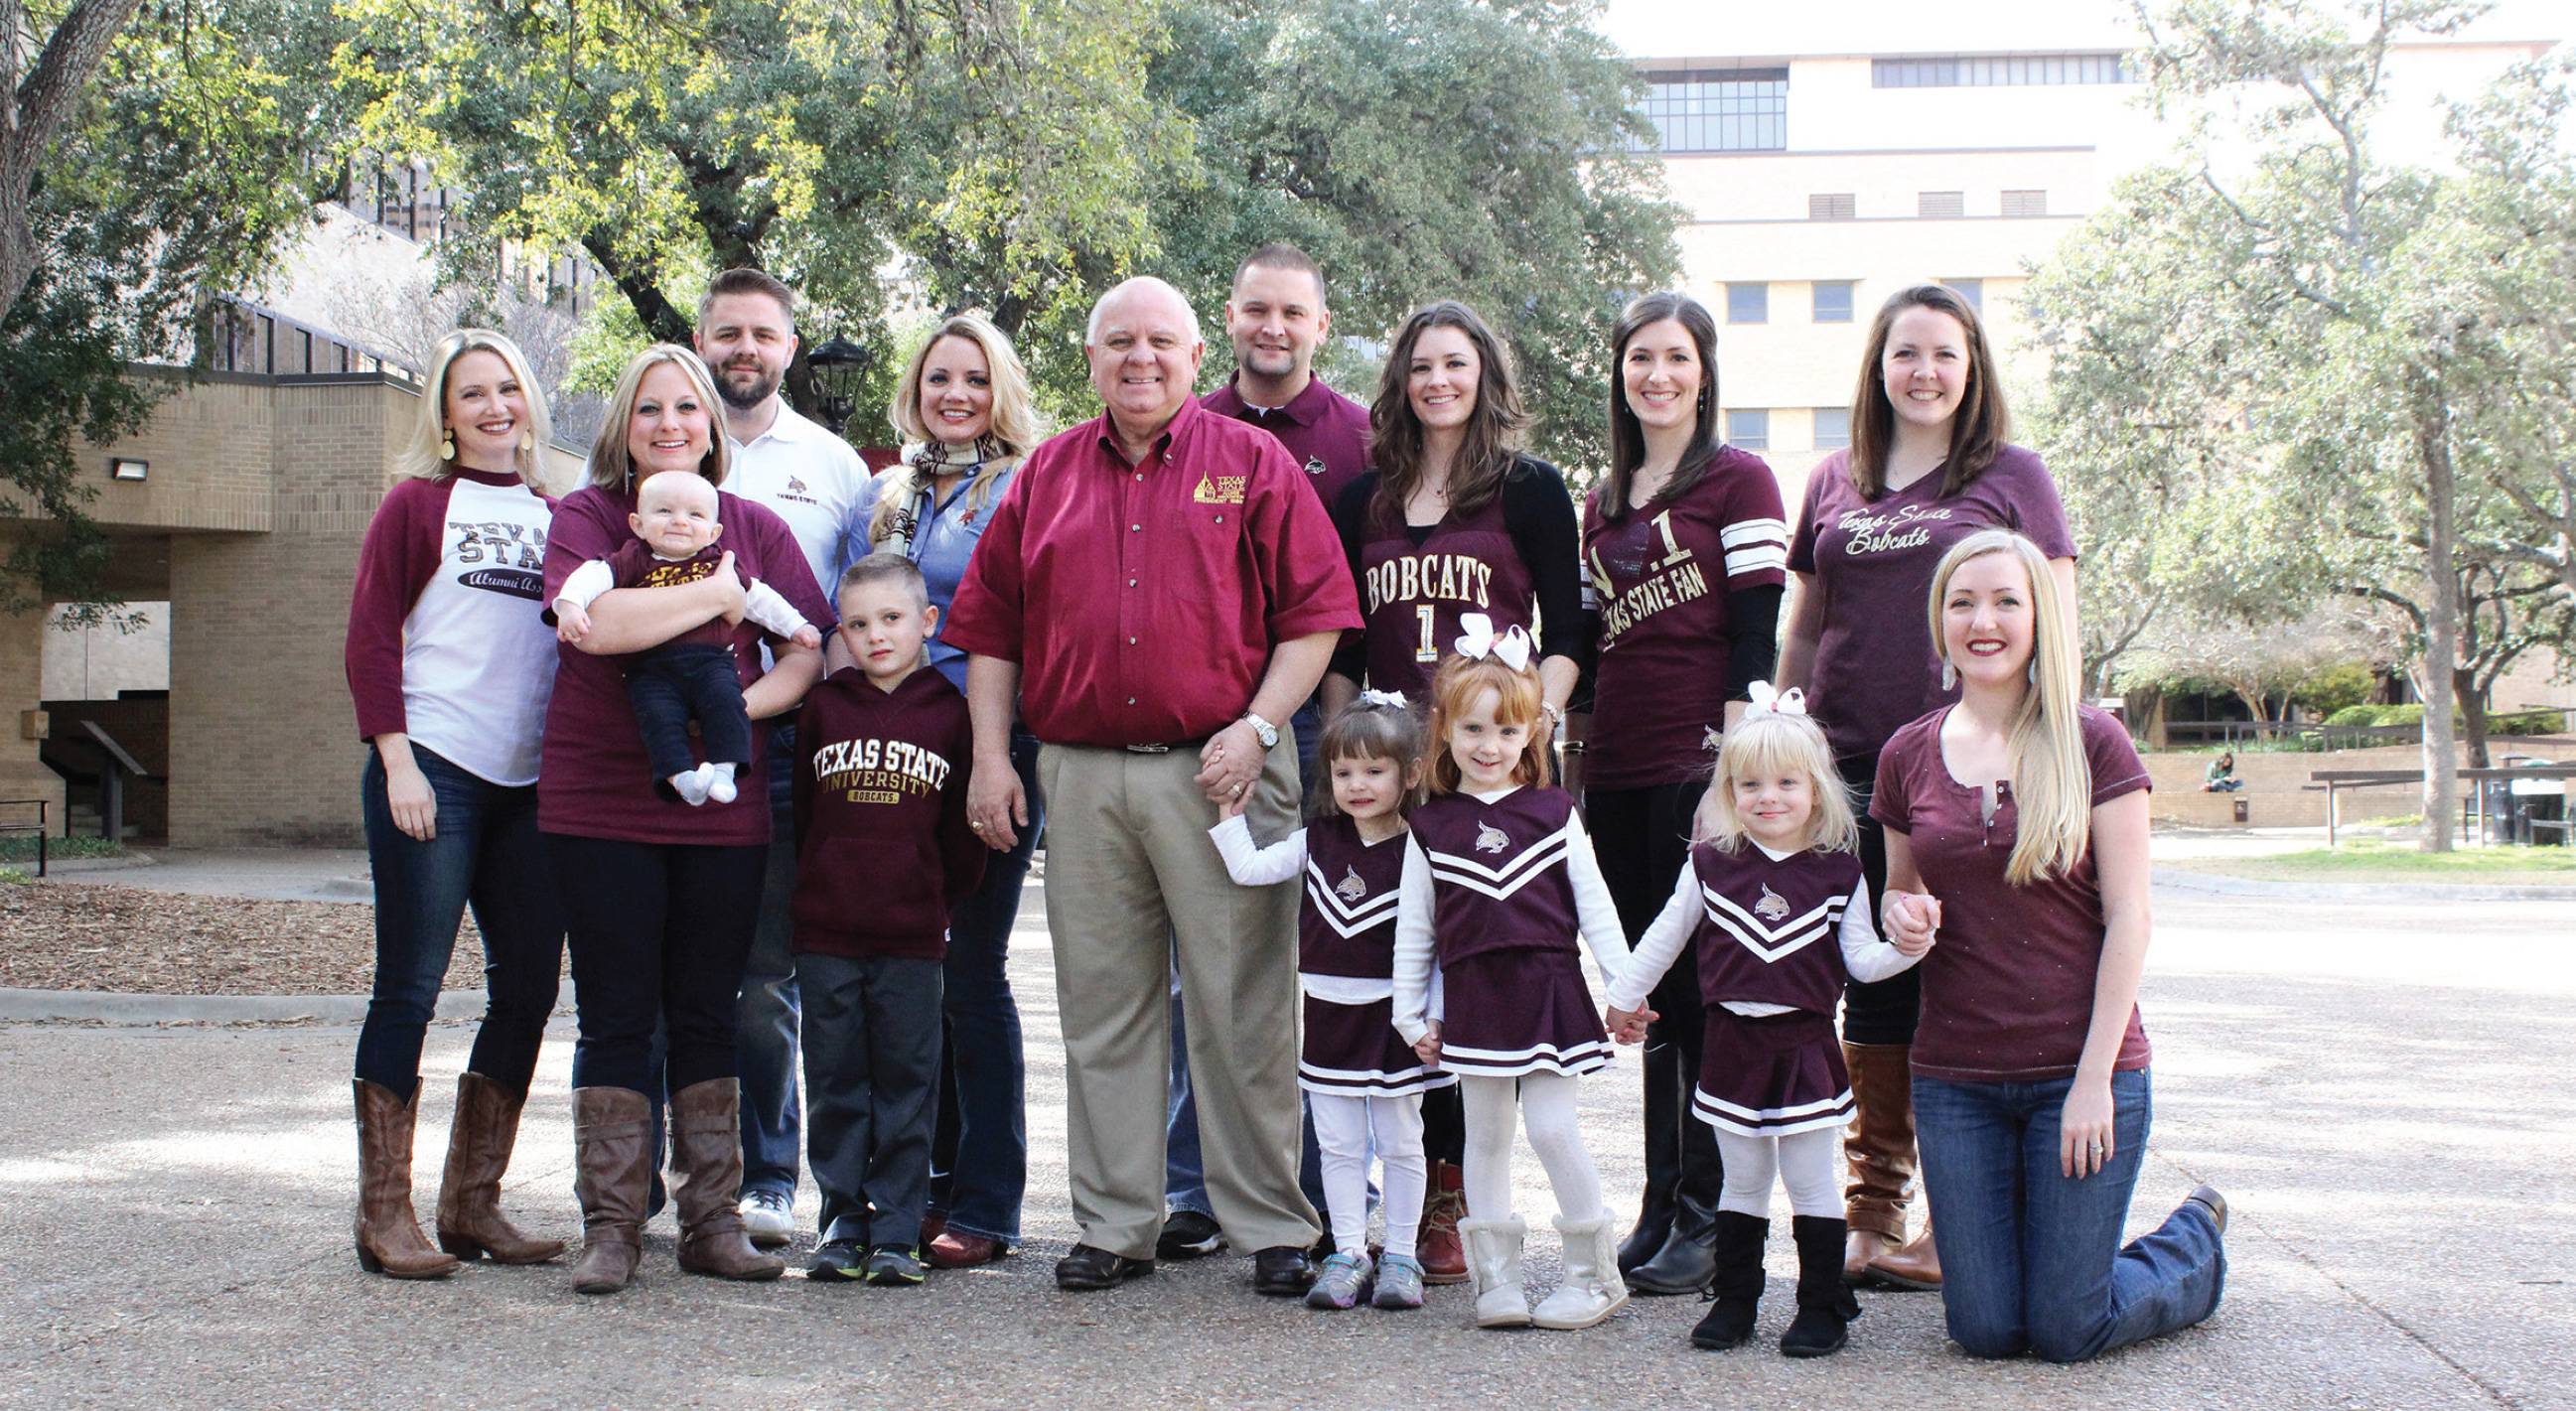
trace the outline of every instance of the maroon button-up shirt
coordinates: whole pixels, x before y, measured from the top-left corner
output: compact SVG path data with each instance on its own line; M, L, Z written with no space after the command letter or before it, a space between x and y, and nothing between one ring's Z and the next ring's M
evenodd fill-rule
M1369 467L1370 413L1366 407L1332 389L1317 378L1310 378L1306 388L1284 406L1263 411L1250 406L1239 394L1239 374L1203 398L1200 405L1210 412L1260 427L1276 436L1303 470L1303 476L1329 515L1343 490Z
M1275 437L1185 403L1140 465L1127 463L1104 416L1060 433L1030 453L995 511L956 594L942 638L960 649L1021 664L1021 714L1033 733L1049 743L1109 746L1190 741L1222 729L1246 711L1275 646L1286 640L1359 626L1356 598L1331 521L1298 482L1304 474Z

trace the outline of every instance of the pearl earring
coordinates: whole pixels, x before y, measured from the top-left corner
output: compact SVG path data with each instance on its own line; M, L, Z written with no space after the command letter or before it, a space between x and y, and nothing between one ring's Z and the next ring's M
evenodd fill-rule
M1942 662L1941 679L1941 686L1945 692L1955 689L1957 685L1957 674L1955 664L1946 658Z

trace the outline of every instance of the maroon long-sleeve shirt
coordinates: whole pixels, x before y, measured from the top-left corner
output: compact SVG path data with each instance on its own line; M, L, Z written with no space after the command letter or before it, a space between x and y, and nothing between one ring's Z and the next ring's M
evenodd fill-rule
M980 883L989 850L970 829L965 811L973 742L965 698L937 670L917 669L891 692L883 691L854 666L835 673L809 693L797 718L794 793L799 869L792 910L794 950L848 957L943 958L951 909Z

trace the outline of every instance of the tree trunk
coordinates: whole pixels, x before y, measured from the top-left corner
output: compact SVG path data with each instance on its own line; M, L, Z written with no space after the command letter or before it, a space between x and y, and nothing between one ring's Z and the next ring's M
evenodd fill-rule
M58 131L77 107L84 88L137 7L140 0L82 0L57 22L23 78L25 9L17 0L0 3L0 44L8 47L0 59L0 316L5 316L31 279L38 262L37 240L25 216L36 172Z
M2456 668L2453 673L2453 689L2465 726L2465 751L2469 768L2490 768L2486 716L2473 668Z
M2458 803L2457 759L2452 720L2459 626L2457 576L2453 555L2455 509L2453 468L2447 441L2447 413L2438 386L2426 379L2417 392L2416 432L2428 513L2424 570L2427 581L2425 668L2421 675L2425 699L2421 733L2424 772L2422 850L2433 853L2449 852Z

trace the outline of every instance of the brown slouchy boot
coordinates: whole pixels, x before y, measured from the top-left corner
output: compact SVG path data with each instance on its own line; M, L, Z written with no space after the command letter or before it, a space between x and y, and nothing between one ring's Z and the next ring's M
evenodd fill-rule
M1915 1156L1910 1086L1910 1048L1906 1044L1842 1044L1855 1102L1855 1119L1844 1135L1849 1174L1846 1195L1845 1279L1860 1284L1872 1283L1871 1261L1897 1251L1903 1244Z
M382 1086L359 1078L352 1081L360 1163L360 1193L354 1228L357 1255L364 1270L406 1280L446 1277L460 1266L458 1260L432 1246L420 1229L411 1202L411 1172L418 1097L406 1103Z
M737 1280L773 1280L784 1272L784 1260L758 1252L750 1243L737 1208L742 1169L738 1080L727 1078L696 1083L672 1095L670 1106L675 1168L672 1194L681 1228L678 1262L684 1271Z
M487 1256L496 1263L514 1265L539 1263L555 1258L566 1248L563 1240L532 1238L513 1226L499 1211L499 1184L511 1158L523 1106L489 1078L471 1071L460 1074L457 1101L436 1217L438 1245L461 1260Z
M573 1091L577 1188L583 1213L584 1244L573 1270L573 1289L580 1294L602 1294L620 1291L631 1279L640 1260L640 1236L653 1171L650 1106L644 1094L624 1087L584 1087Z

